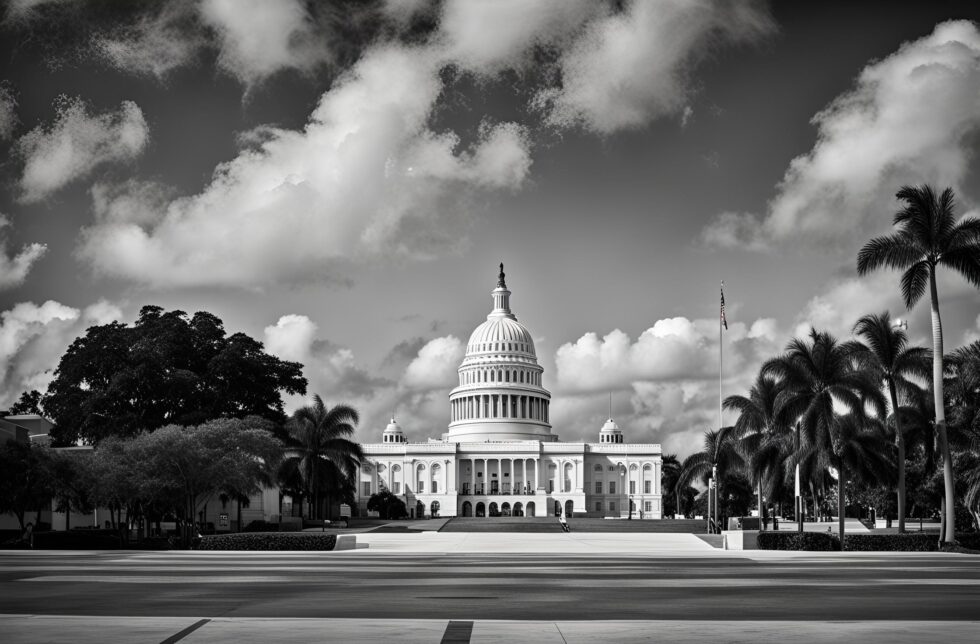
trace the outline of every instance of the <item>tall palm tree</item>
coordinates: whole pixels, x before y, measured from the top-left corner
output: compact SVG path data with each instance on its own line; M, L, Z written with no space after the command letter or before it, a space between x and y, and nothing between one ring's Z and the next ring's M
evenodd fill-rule
M946 434L946 425L943 398L943 337L935 270L941 266L957 272L975 286L980 287L980 219L968 217L957 222L954 218L954 192L948 187L938 197L930 186L902 186L896 196L906 205L894 215L893 225L899 227L893 234L873 238L859 250L856 269L861 276L882 267L902 270L901 289L905 305L910 309L921 299L928 287L930 293L933 342L933 387L936 417L936 429L942 451L945 500L948 509L947 518L954 514L955 499L953 465ZM946 542L955 542L955 521L946 520L942 540Z
M897 501L898 529L901 534L905 532L906 493L905 470L905 443L900 414L893 413L899 409L899 392L906 398L918 388L908 377L928 378L928 350L921 347L909 347L906 332L893 323L888 311L875 315L866 315L860 318L852 330L864 343L855 343L854 354L859 366L873 375L888 393L891 405L895 444L897 448Z
M350 439L359 420L358 412L350 406L338 405L328 409L319 395L314 395L312 403L296 410L285 427L288 431L287 454L279 471L280 479L288 479L292 476L298 475L310 500L310 518L320 518L321 492L327 492L329 513L329 494L341 491L345 480L352 479L364 455L361 446Z
M717 473L717 499L724 498L722 491L724 480L729 476L743 470L745 465L744 460L738 449L737 438L734 427L725 427L718 430L709 430L704 433L704 449L687 457L682 464L675 485L675 494L679 494L693 482L699 480L706 485L713 473Z
M676 489L676 482L682 465L675 454L667 454L662 456L661 471L661 488L667 494L673 493L674 499L674 515L681 513L680 498ZM665 507L665 515L667 508Z
M749 478L756 485L760 522L763 515L763 485L770 499L776 494L777 482L782 476L782 466L787 456L785 440L786 426L777 420L776 402L780 389L778 381L759 373L747 396L735 395L727 397L723 403L724 408L731 411L737 411L739 415L734 426L736 435L741 437L740 448L747 461Z
M869 374L856 368L852 346L841 343L828 333L811 329L808 342L796 337L788 344L784 355L769 360L762 366L762 374L779 380L784 387L777 397L777 415L798 421L800 434L800 450L804 455L809 451L823 455L839 469L839 462L850 436L843 425L841 416L835 407L845 410L851 418L860 419L866 415L866 406L872 407L879 417L884 417L885 401L878 384ZM843 540L844 524L843 499L839 505L839 529ZM839 480L843 487L843 475L839 470Z

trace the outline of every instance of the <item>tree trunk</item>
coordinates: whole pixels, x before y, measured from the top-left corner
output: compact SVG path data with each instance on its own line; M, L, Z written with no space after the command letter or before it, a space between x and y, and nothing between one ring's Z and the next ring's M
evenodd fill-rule
M845 479L843 465L843 461L838 461L838 511L839 515L838 519L839 527L840 549L844 551L845 525Z
M935 423L940 442L943 460L943 468L945 496L948 518L942 534L942 541L949 543L955 542L955 520L948 520L955 515L955 498L953 466L947 438L944 408L943 362L943 339L934 264L930 270L931 313L933 337L933 373L935 416Z
M241 498L238 498L237 503L237 518L238 532L242 532L243 528L242 523L242 507Z
M895 420L895 441L898 453L897 511L898 517L898 532L903 534L906 530L905 524L906 502L906 478L905 455L905 445L898 407L896 387L893 380L889 379L888 383L893 415Z
M757 485L757 489L758 511L759 519L760 531L765 531L766 527L762 520L763 514L762 506L763 502L761 490L761 478Z

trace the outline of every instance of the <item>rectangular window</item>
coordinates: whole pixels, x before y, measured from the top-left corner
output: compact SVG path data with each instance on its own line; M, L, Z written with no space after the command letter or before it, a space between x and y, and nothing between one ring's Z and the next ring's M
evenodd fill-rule
M420 493L424 493L425 489L424 480L419 480L418 483L417 488L417 492Z
M610 502L609 505L609 510L613 512L617 511L616 510L616 502Z
M548 492L553 494L554 490L554 480L549 480L548 483Z
M631 480L629 484L630 495L631 494L635 494L636 492L636 482Z
M602 494L602 487L603 489L602 481L596 481L595 484L595 493L598 494Z
M393 494L397 495L401 494L400 488L401 484L400 482L394 482L393 485L393 491L392 489Z
M650 494L651 492L651 481L647 480L648 481L644 481L644 493L646 494Z
M609 484L609 494L616 494L616 482L614 481L610 481Z
M371 495L371 481L362 482L362 487L363 493L362 491L363 496L370 497Z
M438 483L435 479L434 481L433 479L431 488L432 486L431 492L433 493L437 493L438 491Z
M596 501L598 502L595 502L595 508L596 512L601 512L602 510L602 505L600 501Z
M645 501L644 504L644 511L647 512L651 512L652 510L652 502L650 501Z

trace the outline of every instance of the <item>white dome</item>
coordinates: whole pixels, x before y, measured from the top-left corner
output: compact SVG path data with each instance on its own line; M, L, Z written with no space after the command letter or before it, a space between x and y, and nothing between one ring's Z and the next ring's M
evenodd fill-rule
M612 419L608 419L604 424L601 429L601 431L619 431L619 427Z
M383 433L383 443L403 443L407 441L400 427L395 420L393 416Z
M467 344L465 356L459 368L459 385L450 394L451 415L448 439L458 442L537 440L551 442L557 438L551 431L549 411L551 394L542 387L542 369L537 361L533 339L529 330L517 320L510 308L509 299L511 292L507 289L502 263L497 286L492 292L493 307L486 320L473 331Z
M532 357L536 357L533 339L530 333L526 327L511 317L491 316L488 320L479 325L471 334L467 347L467 355L483 353L519 353Z

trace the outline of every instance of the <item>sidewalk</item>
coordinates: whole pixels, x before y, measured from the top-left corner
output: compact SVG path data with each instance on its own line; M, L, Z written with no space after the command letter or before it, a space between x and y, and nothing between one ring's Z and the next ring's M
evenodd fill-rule
M680 555L721 553L694 535L674 533L591 533L573 531L569 533L506 533L425 532L406 534L380 533L363 533L357 535L357 549L350 551L359 554L373 554L425 553L434 554L456 553L475 554L500 553L568 554L633 554Z
M980 627L978 621L868 621L854 622L772 621L683 621L667 620L603 621L408 620L400 619L384 620L288 618L209 618L0 615L0 631L11 644L35 642L84 644L146 642L162 642L187 644L257 642L305 643L312 641L329 641L385 644L396 641L410 644L439 643L452 634L452 641L486 644L534 641L538 644L583 644L587 642L659 642L700 643L711 641L758 644L762 642L803 641L819 644L838 644L842 641L917 643L935 640L939 633L944 643L973 642Z

